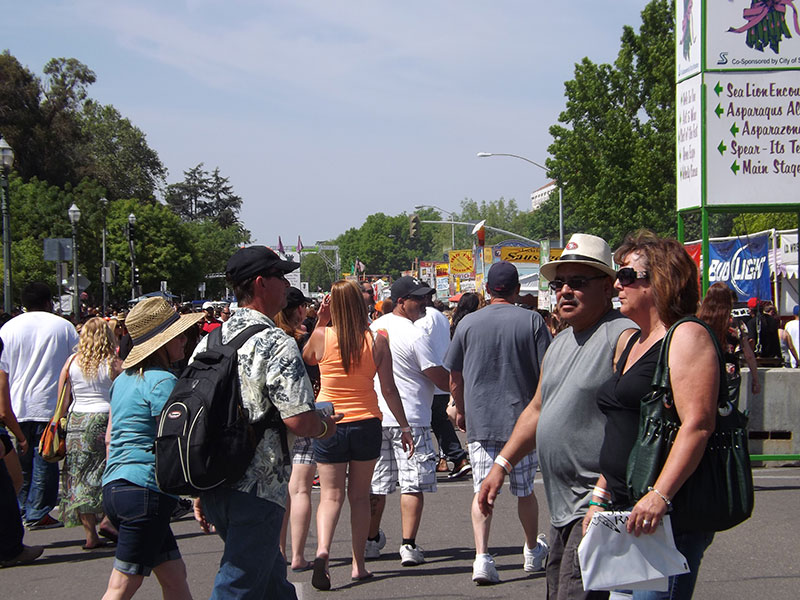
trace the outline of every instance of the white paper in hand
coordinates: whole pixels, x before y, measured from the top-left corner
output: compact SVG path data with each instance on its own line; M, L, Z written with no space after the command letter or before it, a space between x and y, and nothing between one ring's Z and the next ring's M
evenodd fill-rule
M642 534L638 538L626 531L626 524L631 511L606 511L596 512L577 550L582 574L584 590L612 590L629 589L667 591L667 577L689 572L688 564L684 556L676 549L672 532L669 515L665 515L654 534Z

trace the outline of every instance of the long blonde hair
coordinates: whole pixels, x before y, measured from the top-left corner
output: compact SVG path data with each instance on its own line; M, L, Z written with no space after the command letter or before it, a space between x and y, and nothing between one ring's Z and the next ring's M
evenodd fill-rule
M115 345L113 333L107 323L101 317L93 317L86 322L81 329L76 358L77 363L87 380L92 380L97 377L99 364L105 363L109 368L115 356Z
M331 289L331 301L330 305L332 325L336 334L344 372L349 374L351 366L357 366L360 362L369 326L366 308L361 289L352 281L341 280L334 283Z

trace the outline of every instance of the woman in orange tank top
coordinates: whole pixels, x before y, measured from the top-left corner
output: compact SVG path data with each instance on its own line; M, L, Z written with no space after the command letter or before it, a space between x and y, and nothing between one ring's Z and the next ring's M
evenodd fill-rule
M413 440L392 373L392 359L388 343L381 335L374 339L369 329L366 308L359 288L354 282L338 281L332 285L331 295L325 298L318 314L318 323L303 352L303 360L310 365L319 364L321 376L321 390L317 400L333 402L334 412L345 415L337 424L337 433L328 440L314 440L314 455L320 478L321 497L317 513L318 545L311 585L320 590L330 589L328 566L330 547L346 493L350 504L352 543L352 580L362 580L373 576L366 568L364 555L370 519L369 491L373 472L381 448L381 415L374 386L374 375L378 374L382 393L395 418L407 432L403 433L404 448L413 454Z

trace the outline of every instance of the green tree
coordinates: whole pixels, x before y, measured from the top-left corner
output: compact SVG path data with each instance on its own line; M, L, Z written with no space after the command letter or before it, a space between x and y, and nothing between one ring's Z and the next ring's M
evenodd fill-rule
M549 149L552 158L547 162L550 173L563 188L566 232L581 231L603 236L613 245L619 243L626 232L643 227L650 228L661 234L676 235L675 161L674 2L665 0L652 0L642 11L642 23L637 34L630 25L623 28L621 48L614 65L596 64L586 57L576 66L574 79L565 83L567 103L556 124L549 129L555 140Z
M340 275L330 268L321 256L315 253L309 253L303 252L301 258L301 265L300 270L303 280L308 282L310 291L315 291L330 290L332 284L340 278Z
M165 185L166 170L155 151L148 146L145 134L120 114L118 110L109 104L105 106L93 101L86 101L83 112L79 115L82 132L85 139L85 152L94 159L81 170L82 174L98 181L106 189L106 197L110 200L125 198L138 198L144 200L153 200L157 191L162 190Z

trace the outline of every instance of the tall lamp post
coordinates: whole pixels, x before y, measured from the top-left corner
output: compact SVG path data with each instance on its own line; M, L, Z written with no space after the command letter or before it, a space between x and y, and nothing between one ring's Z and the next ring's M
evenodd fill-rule
M452 233L451 234L451 250L455 250L455 235L454 218L454 214L439 207L434 205L417 205L414 207L416 211L423 208L432 208L437 210L448 215L451 222Z
M101 275L102 287L102 315L104 318L107 314L107 275L108 273L106 255L107 211L108 203L107 198L103 197L99 201L103 211L102 244L102 271Z
M72 226L72 247L73 269L73 317L76 323L80 320L80 303L78 281L78 260L77 237L77 225L81 216L81 212L74 202L68 210L69 219Z
M476 156L481 157L503 156L516 158L527 162L547 172L549 171L546 167L534 161L523 156L507 153L499 153L479 152ZM562 249L564 246L564 227L563 210L562 189L560 184L558 188L559 192L559 244Z
M134 240L136 217L133 213L130 213L128 217L128 236L131 265L131 298L133 301L136 297L136 288L135 265L135 253Z
M11 253L10 212L8 190L9 188L8 179L14 156L13 150L3 138L0 138L0 158L2 173L0 180L2 187L2 216L3 238L3 258L4 280L4 309L5 313L9 314L13 311L12 292Z

